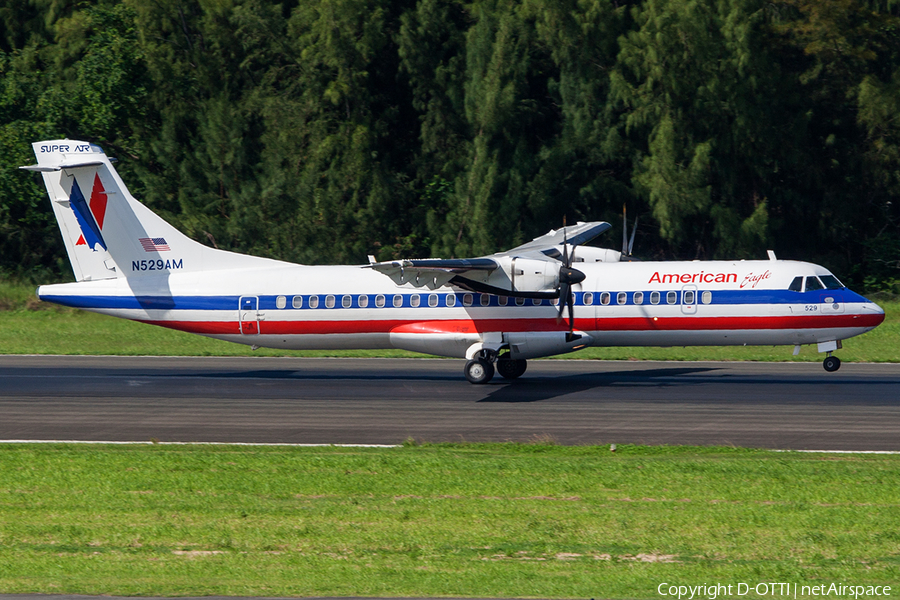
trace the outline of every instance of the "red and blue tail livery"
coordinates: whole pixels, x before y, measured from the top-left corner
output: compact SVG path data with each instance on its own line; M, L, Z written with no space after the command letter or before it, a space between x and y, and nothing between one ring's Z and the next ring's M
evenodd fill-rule
M826 354L824 369L837 371L841 361L834 354L843 340L870 331L885 320L882 308L844 286L832 272L812 263L782 260L742 261L632 262L627 242L622 253L584 245L611 227L605 222L580 223L555 230L513 249L486 256L457 259L414 259L341 266L307 266L219 250L190 239L132 197L102 148L88 142L56 140L34 143L37 164L22 168L41 172L77 282L42 286L37 291L42 300L257 347L292 349L399 349L465 359L464 375L472 383L488 383L496 372L511 380L525 373L527 359L566 353L592 346L782 345L795 348L809 344Z

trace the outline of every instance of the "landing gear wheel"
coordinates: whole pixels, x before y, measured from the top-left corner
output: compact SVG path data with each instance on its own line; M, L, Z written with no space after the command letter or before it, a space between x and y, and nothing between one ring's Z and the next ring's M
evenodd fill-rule
M494 367L491 362L483 358L477 358L468 361L465 366L464 372L467 380L473 384L486 384L491 380L494 374Z
M841 366L841 362L839 358L835 356L829 356L824 359L823 364L824 369L828 372L834 372L838 370Z
M504 359L502 358L497 361L496 368L497 372L505 379L515 379L521 376L526 371L527 363L525 359Z

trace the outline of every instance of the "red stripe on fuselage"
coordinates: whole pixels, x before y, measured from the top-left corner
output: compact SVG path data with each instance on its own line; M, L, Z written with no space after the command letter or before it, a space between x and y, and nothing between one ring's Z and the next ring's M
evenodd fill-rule
M694 316L649 318L645 317L615 317L591 319L576 319L574 328L585 331L698 331L854 328L875 327L885 320L883 314L839 315L736 317L702 317ZM419 333L424 334L549 331L567 331L567 320L556 322L555 318L545 319L459 319L424 321L390 320L266 321L259 321L260 333L274 335L309 335L383 333ZM241 334L238 321L165 321L155 320L144 322L182 331L203 334Z

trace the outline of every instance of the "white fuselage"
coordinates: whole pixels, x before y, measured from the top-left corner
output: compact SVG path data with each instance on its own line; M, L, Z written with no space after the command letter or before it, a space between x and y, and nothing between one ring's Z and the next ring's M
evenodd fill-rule
M566 342L567 319L558 320L558 301L517 298L470 292L449 283L431 290L415 282L401 284L365 266L306 266L277 263L261 268L187 272L164 269L160 275L144 272L135 277L42 286L38 293L43 300L254 346L290 349L363 349L400 348L436 355L464 357L473 344L488 342L508 348L513 358L527 358L571 351L587 346L801 345L845 339L871 330L885 319L880 307L846 288L794 291L788 289L794 279L830 275L826 269L808 262L766 261L624 262L577 262L573 265L587 276L574 290L575 330L583 335L578 342Z

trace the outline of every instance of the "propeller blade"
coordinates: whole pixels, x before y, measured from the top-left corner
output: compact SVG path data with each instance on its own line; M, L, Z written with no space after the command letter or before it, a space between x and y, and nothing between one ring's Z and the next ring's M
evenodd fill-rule
M627 205L623 204L623 236L622 255L628 255L627 224L627 217L626 206Z
M632 255L633 247L637 228L638 222L638 217L636 217L634 223L633 230L628 243L627 251L627 255L630 256Z
M564 238L562 252L563 265L559 270L558 274L559 288L559 308L556 319L557 325L562 321L564 311L568 308L568 313L569 331L567 335L567 339L573 338L574 334L574 297L571 291L571 286L582 282L586 277L584 273L571 267L574 260L575 252L577 245L573 244L571 251L568 250L567 233L565 226L565 216L564 219Z
M559 310L556 319L556 323L558 324L561 322L563 313L568 302L564 299L570 296L570 287L569 283L565 282L561 282L559 301Z

